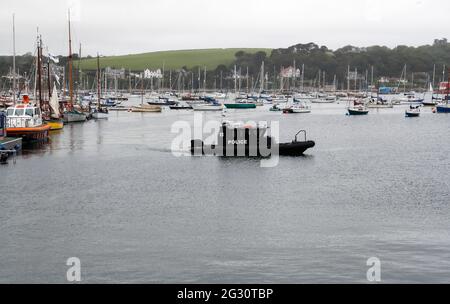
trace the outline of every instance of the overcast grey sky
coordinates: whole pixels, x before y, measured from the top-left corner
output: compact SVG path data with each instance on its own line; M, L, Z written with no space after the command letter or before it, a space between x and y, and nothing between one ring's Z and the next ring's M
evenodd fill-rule
M0 55L12 54L12 13L16 15L16 47L18 55L34 49L37 26L49 51L58 54L67 54L67 10L71 6L73 42L74 51L82 42L84 55L99 52L106 55L114 55L176 49L247 47L267 47L271 48L286 47L298 43L316 42L334 49L347 45L366 46L378 44L392 47L400 44L413 45L431 44L433 39L450 36L450 0L262 0L78 0L0 0Z

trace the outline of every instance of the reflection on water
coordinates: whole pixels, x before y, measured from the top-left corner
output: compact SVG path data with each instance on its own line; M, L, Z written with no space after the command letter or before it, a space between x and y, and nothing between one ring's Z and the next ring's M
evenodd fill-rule
M276 120L280 122L281 141L290 141L299 129L306 129L317 145L303 157L282 157L275 168L261 168L258 158L175 157L169 148L176 134L170 133L171 124L178 120L193 121L192 111L164 111L160 113L111 112L108 120L66 125L63 130L52 134L49 142L39 147L26 148L14 164L1 167L0 234L0 282L64 282L67 257L78 256L85 270L83 282L215 282L244 283L365 282L366 260L373 255L381 259L383 282L450 282L450 230L449 189L450 167L448 134L449 122L447 115L434 115L426 108L418 119L404 119L404 108L381 109L363 117L345 117L345 105L316 105L310 115L285 115L260 108L247 111L228 111L225 119L256 120ZM205 119L222 119L221 113L207 113Z

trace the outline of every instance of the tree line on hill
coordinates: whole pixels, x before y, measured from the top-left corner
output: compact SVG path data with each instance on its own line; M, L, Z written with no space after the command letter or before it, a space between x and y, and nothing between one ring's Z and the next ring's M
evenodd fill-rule
M235 65L240 77L241 87L245 87L247 83L247 76L251 86L256 86L263 61L265 66L266 82L274 88L279 87L279 77L281 69L295 66L300 71L304 65L304 79L310 83L317 83L318 76L322 78L321 83L331 84L336 79L344 89L349 67L352 72L357 70L359 75L366 79L366 83L372 82L372 75L375 83L382 77L388 77L399 78L406 65L407 69L406 78L411 83L415 77L416 85L423 86L434 77L436 83L447 80L446 68L450 67L450 43L445 39L435 39L433 44L416 47L405 46L401 45L394 48L389 48L385 46L374 46L362 48L349 45L335 50L314 43L298 44L285 48L273 49L270 55L262 51L255 53L247 53L243 51L238 51L233 62L217 66L213 71L208 71L206 81L203 79L204 75L203 66L198 66L190 68L183 67L176 71L165 71L164 75L166 87L168 87L169 72L173 76L172 86L175 90L181 84L183 89L201 89L206 85L210 89L234 89L234 73ZM16 68L20 74L30 73L35 57L30 53L20 56L16 56ZM5 76L11 71L12 63L12 56L0 56L0 75ZM65 66L69 60L66 56L59 56L59 65ZM129 85L129 81L124 79L119 81L119 86L124 88ZM89 71L85 74L94 79L96 71ZM73 57L75 68L78 55L74 53ZM178 80L177 76L183 78Z

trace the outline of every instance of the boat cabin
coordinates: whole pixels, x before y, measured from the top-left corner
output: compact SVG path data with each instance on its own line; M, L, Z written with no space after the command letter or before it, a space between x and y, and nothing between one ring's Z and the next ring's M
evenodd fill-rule
M30 104L22 103L24 104L18 104L15 106L7 108L6 113L6 128L28 128L40 126L43 124L42 115L40 108L34 105Z

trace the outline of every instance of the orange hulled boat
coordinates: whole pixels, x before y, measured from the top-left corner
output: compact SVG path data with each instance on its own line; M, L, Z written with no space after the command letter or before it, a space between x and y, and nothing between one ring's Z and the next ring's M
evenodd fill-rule
M40 108L25 101L24 102L8 108L6 111L6 130L9 137L16 137L21 138L25 141L37 141L46 140L48 137L50 126L44 123Z

